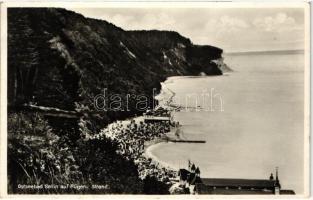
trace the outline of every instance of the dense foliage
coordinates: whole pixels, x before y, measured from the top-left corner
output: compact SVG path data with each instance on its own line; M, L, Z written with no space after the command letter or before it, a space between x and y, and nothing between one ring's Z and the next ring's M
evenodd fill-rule
M68 145L68 138L54 134L52 129L39 113L30 114L19 112L21 113L10 113L8 117L8 158L9 192L38 193L129 193L129 194L142 192L143 183L138 177L137 169L133 162L125 159L120 155L116 154L116 144L113 142L104 138L89 140L82 135L81 139L76 142L76 146ZM24 190L18 190L18 184L23 185L41 185L45 184L52 185L73 185L73 187L62 190L58 188L56 189L47 188L35 190L34 189ZM85 185L89 187L82 190L74 187L74 185ZM98 189L92 188L92 185L101 185L103 188Z
M53 133L52 129L44 119L39 114L11 113L8 116L8 175L10 176L9 181L9 192L17 192L18 184L25 184L29 185L34 184L38 185L45 184L67 184L81 180L81 173L70 148L66 144L62 138ZM30 190L29 193L36 193L36 190Z

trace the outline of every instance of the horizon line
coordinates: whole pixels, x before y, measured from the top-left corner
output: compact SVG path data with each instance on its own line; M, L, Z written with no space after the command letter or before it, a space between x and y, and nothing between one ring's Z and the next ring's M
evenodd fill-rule
M223 54L237 54L252 53L263 53L278 52L303 52L306 50L304 49L278 49L274 50L259 50L243 51L229 51L231 52L224 51Z

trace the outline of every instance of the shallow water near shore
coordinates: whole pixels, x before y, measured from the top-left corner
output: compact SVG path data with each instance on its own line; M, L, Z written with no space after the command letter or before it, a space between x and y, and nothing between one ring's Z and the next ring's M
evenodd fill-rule
M181 138L206 140L206 144L196 144L162 143L151 149L151 153L161 161L166 163L175 168L186 168L188 159L200 167L201 177L224 178L246 178L267 179L276 166L279 167L279 177L283 189L292 189L298 194L303 193L303 173L304 163L303 155L304 127L304 69L303 54L282 55L240 55L225 56L225 62L235 71L223 76L201 77L196 78L188 77L174 77L165 82L165 86L175 93L174 103L178 104L186 108L179 112L174 112L174 119L180 122L182 129ZM196 104L194 98L189 98L186 102L186 95L202 96L204 91L210 93L213 87L215 98L213 102L214 112L205 102L198 99ZM223 108L221 109L219 95L222 100Z

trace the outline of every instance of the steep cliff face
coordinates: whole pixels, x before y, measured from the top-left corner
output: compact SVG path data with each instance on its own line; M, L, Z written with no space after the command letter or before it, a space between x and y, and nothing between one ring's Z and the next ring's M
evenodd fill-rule
M146 95L151 105L153 100L153 88L160 89L160 82L169 76L178 75L197 75L202 72L211 75L219 75L223 73L212 60L220 58L222 53L221 49L215 47L194 45L189 39L182 36L178 32L162 31L125 31L106 21L86 18L79 14L64 9L48 8L9 8L8 14L8 100L10 107L30 102L42 106L46 106L69 110L79 109L94 110L94 97L99 94L103 94L103 89L107 88L108 94L119 94L124 102L126 94L139 95ZM140 111L134 109L136 101L130 98L127 106L129 111L109 112L100 113L97 118L109 122L115 119L129 116Z

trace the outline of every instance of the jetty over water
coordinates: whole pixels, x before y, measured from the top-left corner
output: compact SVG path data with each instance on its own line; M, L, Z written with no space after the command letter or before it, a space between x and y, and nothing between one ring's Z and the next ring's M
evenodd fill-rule
M170 125L175 128L175 131L171 131L171 133L168 133L166 137L163 139L166 140L167 142L182 143L206 143L206 141L204 140L190 140L184 137L180 128L181 124L180 126L179 123L174 121L170 111L169 110L162 107L158 107L157 109L153 110L147 110L146 113L143 114L144 122L148 123L161 122L166 122Z
M168 139L168 142L181 143L206 143L206 141L204 140L193 140L179 139Z
M173 118L172 119L171 112L166 109L162 108L164 107L159 107L154 110L147 110L146 113L143 114L145 123L146 122L165 122L163 121L167 122L171 122Z

